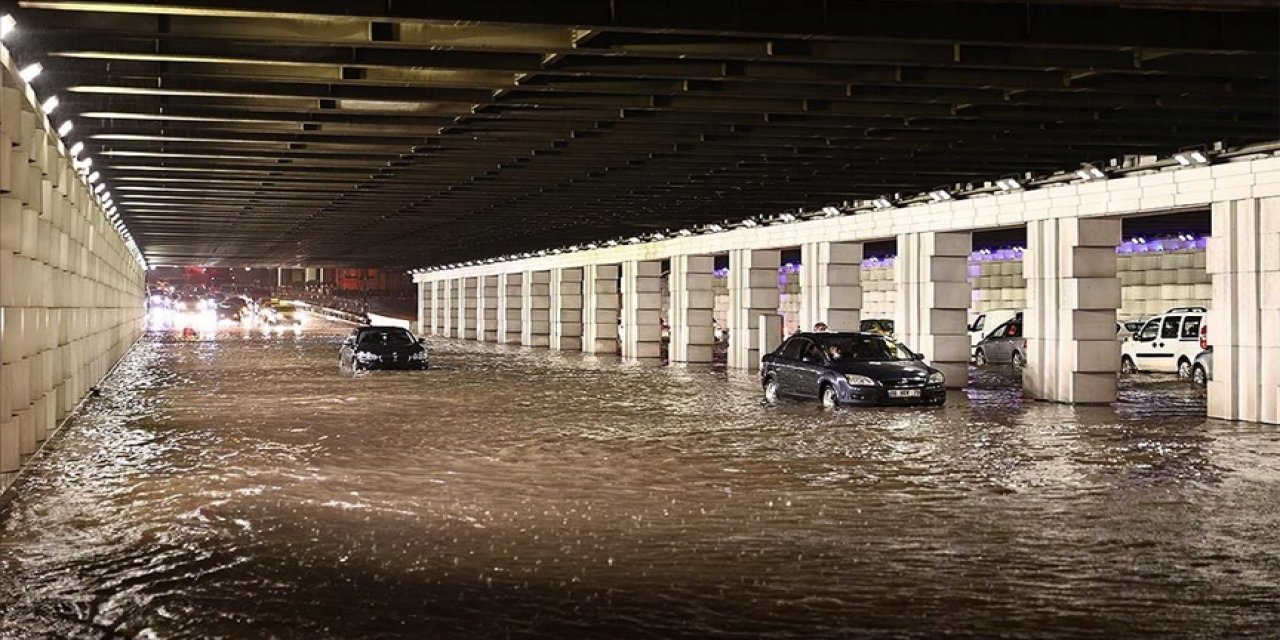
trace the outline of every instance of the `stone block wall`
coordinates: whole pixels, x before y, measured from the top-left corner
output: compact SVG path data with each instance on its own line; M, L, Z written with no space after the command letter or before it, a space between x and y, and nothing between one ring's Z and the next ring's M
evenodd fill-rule
M0 492L10 485L22 467L84 396L140 336L144 324L145 272L135 255L95 201L89 186L73 166L64 146L35 102L35 96L12 68L7 53L0 53L0 314Z

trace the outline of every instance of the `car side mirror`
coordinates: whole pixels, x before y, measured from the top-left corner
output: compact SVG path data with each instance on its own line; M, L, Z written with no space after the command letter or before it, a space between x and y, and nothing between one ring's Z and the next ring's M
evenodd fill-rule
M915 353L914 355L914 359L919 361L923 361L927 359L923 353Z
M343 340L342 344L345 346L350 346L354 345L354 339L348 337Z
M427 341L425 337L421 337L416 341L421 345L426 345Z

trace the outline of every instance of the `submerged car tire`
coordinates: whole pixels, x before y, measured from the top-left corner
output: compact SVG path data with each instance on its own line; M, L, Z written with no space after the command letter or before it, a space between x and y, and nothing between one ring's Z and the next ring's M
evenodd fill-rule
M1193 365L1191 376L1192 381L1199 386L1206 387L1208 380L1206 368L1199 364Z
M838 407L839 403L835 388L829 385L826 385L822 387L820 394L823 407L827 409L834 409Z
M769 376L765 381L763 387L764 399L767 404L776 404L780 397L778 384L775 377Z
M1125 374L1130 374L1137 373L1138 370L1132 358L1126 355L1122 357L1120 371Z
M1177 372L1179 377L1183 379L1189 379L1192 375L1192 363L1187 359L1184 358L1179 360Z
M985 353L982 349L977 349L974 356L974 362L976 366L986 366L988 363Z
M1026 363L1025 358L1020 351L1014 351L1011 358L1012 367L1016 370L1020 370L1024 368Z

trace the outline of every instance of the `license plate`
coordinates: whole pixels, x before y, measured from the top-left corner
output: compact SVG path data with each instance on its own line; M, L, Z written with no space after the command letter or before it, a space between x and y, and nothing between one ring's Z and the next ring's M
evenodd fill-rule
M895 398L914 397L918 397L921 395L921 391L917 389L892 389L888 391L889 397Z

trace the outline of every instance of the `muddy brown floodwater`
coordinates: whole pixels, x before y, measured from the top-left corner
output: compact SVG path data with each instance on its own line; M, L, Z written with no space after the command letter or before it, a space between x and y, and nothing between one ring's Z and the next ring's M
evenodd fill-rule
M1163 378L1127 378L1117 408L1078 408L1023 401L1012 376L985 370L944 409L824 410L808 404L763 405L752 377L710 368L666 368L514 347L435 340L431 372L344 373L336 367L340 327L322 325L296 337L230 332L204 342L148 336L22 478L0 514L0 638L513 638L1184 637L1276 637L1280 615L1280 433L1273 427L1205 421L1203 392Z

